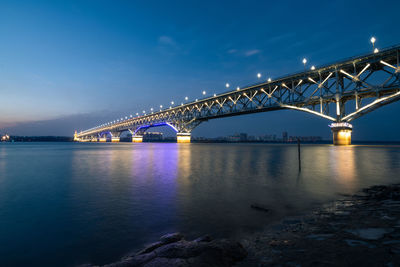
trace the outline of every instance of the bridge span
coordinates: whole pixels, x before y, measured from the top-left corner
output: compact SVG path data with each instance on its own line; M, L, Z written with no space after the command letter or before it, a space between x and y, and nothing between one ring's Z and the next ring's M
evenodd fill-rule
M351 145L352 121L380 107L400 99L400 66L399 61L400 45L388 48L381 51L351 58L313 69L256 84L245 88L241 88L188 103L168 108L142 116L125 117L120 120L105 123L99 126L80 132L75 132L74 140L82 142L90 141L107 142L118 142L122 132L129 131L132 135L132 142L141 142L145 131L152 127L169 126L177 133L177 142L190 142L192 130L202 122L218 118L285 109L290 109L309 113L323 118L331 122L330 126L333 137L333 145Z

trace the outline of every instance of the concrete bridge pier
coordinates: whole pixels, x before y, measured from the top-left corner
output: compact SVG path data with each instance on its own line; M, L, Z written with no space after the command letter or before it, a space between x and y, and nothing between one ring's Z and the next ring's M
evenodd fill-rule
M332 123L330 126L333 136L333 144L336 145L351 145L351 143L352 125L346 122L341 122L337 123Z
M178 132L177 135L177 143L190 143L191 141L191 133Z
M135 143L139 143L143 142L143 135L133 135L132 138L132 142Z

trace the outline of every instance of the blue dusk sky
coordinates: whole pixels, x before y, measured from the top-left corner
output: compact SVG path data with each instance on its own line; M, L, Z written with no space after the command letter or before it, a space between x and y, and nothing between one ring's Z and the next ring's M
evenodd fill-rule
M203 90L210 94L226 91L224 86L227 81L234 87L243 86L257 82L256 74L260 72L264 78L281 76L303 69L301 58L306 57L312 65L319 65L371 51L370 36L377 37L376 47L382 48L400 43L398 20L400 1L164 1L3 1L0 5L0 131L18 135L73 135L74 130L83 130L114 119L162 105L167 106L171 100L180 103L186 95L191 99L200 98ZM212 137L244 132L254 135L265 134L281 135L282 131L288 131L290 135L315 135L330 139L329 121L297 111L277 111L215 120L201 124L192 135ZM395 102L354 121L353 140L400 140L400 129L399 122L400 102Z

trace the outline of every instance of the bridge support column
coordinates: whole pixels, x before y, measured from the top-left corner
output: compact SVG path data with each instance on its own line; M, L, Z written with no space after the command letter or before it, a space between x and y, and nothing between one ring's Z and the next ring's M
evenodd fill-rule
M191 141L191 133L179 133L178 131L177 136L177 143L190 143Z
M352 125L348 123L344 122L339 122L341 123L332 123L330 126L333 136L333 144L336 145L351 145L351 143Z
M120 142L120 137L114 137L114 135L111 139L111 142Z
M135 143L141 143L143 140L143 136L141 135L136 135L132 136L132 142Z

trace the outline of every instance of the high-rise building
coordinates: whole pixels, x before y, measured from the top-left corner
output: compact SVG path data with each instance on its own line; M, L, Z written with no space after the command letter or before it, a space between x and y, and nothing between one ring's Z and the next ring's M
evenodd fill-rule
M282 133L282 140L283 142L287 142L288 140L288 134L286 131Z

